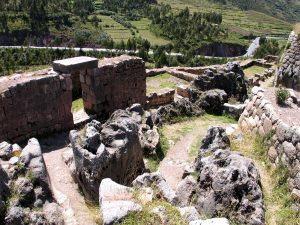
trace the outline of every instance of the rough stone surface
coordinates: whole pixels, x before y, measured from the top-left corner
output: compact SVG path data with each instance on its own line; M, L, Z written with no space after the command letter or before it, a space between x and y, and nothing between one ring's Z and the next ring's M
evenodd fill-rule
M103 222L104 225L108 225L115 224L122 221L129 213L142 211L142 207L138 204L134 202L133 189L116 183L111 180L111 179L107 178L102 180L99 189L99 195L100 211Z
M295 90L300 91L300 40L298 36L295 32L292 32L289 39L291 44L289 48L285 53L284 59L283 59L281 67L280 67L276 76L276 85L283 85L286 87L291 88Z
M153 108L158 107L164 105L171 104L173 101L174 103L175 91L174 89L167 89L160 93L152 93L148 96L147 97L147 108Z
M228 137L224 128L220 127L213 127L209 128L206 134L203 139L202 139L200 148L198 152L198 155L195 161L195 167L198 171L201 165L201 161L202 157L209 153L217 151L219 149L229 149L230 147L230 141Z
M166 181L161 175L159 172L154 172L156 173L146 173L139 176L132 182L133 187L139 189L143 187L153 187L153 185L157 188L158 192L156 197L159 198L161 198L171 203L172 203L175 197L175 193L170 187Z
M64 225L64 221L62 215L62 211L58 204L54 203L52 203L46 202L43 207L43 212L47 221L51 224L56 225Z
M182 207L190 205L191 202L196 193L197 183L193 177L191 176L187 176L186 178L181 181L178 185L176 190L174 202L177 206Z
M12 145L4 141L5 142L1 142L0 145L0 158L2 158L4 160L9 160L12 154Z
M76 170L75 175L76 179L83 191L86 198L91 201L95 201L98 197L98 188L103 178L109 178L121 184L128 185L140 174L144 171L143 152L139 139L139 126L130 116L125 110L116 110L111 116L106 123L101 126L101 130L95 126L95 129L100 133L100 142L96 153L84 148L85 138L76 131L70 131L70 139L73 151L74 159Z
M239 119L245 108L245 104L240 104L234 105L227 103L225 103L224 106L224 110L225 114L226 114L232 117L237 120L239 120Z
M71 112L72 96L72 81L68 75L62 76L45 71L47 72L26 75L14 76L8 78L4 77L0 79L0 141L12 141L16 142L23 141L32 137L42 136L47 134L73 128L73 117Z
M230 225L230 221L229 223L228 219L224 218L215 218L211 219L203 220L198 220L190 222L189 225Z
M135 103L139 103L145 107L147 98L146 95L146 74L144 62L140 58L123 55L119 57L111 58L100 60L97 68L93 69L89 69L81 72L80 77L82 91L82 95L84 102L84 108L88 111L103 115L110 114L118 109L124 109Z
M218 115L223 113L224 105L228 100L228 98L226 92L222 90L218 89L212 89L214 90L210 90L203 93L200 98L196 103L200 107L204 109L207 113L218 114Z
M196 87L203 91L214 89L219 89L223 90L227 93L228 97L234 96L240 101L244 101L247 97L247 93L246 82L244 76L243 70L238 63L228 63L224 70L215 70L211 69L207 70L201 75L200 75L195 79L194 84Z
M5 202L10 193L9 184L8 186L9 179L7 174L3 169L0 163L0 223L4 223L5 211Z
M195 207L185 207L183 208L179 208L179 213L180 211L181 216L185 221L185 222L189 223L193 221L201 219L200 218L200 216Z

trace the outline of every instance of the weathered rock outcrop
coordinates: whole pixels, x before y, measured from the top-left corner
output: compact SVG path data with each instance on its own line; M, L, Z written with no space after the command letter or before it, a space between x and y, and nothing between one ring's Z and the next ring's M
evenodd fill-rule
M137 199L134 199L134 189L119 184L114 182L111 179L107 178L102 180L99 189L99 193L100 213L103 220L103 225L108 225L115 224L122 221L129 213L138 212L142 211L142 206L136 203Z
M238 63L228 63L224 69L225 70L216 70L210 69L206 70L203 74L198 76L193 82L194 86L202 91L205 91L213 89L219 89L223 90L227 93L228 97L236 97L240 101L244 101L247 97L247 89L243 71Z
M284 85L285 87L292 88L295 90L300 91L300 39L298 35L294 32L292 32L289 39L290 43L290 48L286 51L282 64L277 73L275 82L277 86L280 85Z
M157 110L156 114L153 115L153 120L155 125L160 125L165 122L173 122L171 121L177 118L175 117L190 116L199 116L204 114L204 111L196 105L186 99L181 99L168 105L162 106Z
M7 173L0 167L0 222L8 225L35 224L55 224L60 225L64 224L61 208L56 203L52 202L53 198L50 189L48 176L44 162L40 145L37 139L29 139L27 146L23 149L18 149L22 154L17 154L16 144L12 147L14 154L11 159L5 162L5 169ZM5 205L8 206L4 208L3 201L6 200ZM11 160L13 157L16 160Z
M212 89L214 90L210 90L203 93L200 98L195 104L197 104L200 108L204 109L207 113L210 113L219 115L223 113L224 105L228 100L228 98L226 92L222 90L218 89Z
M196 187L193 185L189 186L195 190L193 198L194 199L196 208L200 214L212 217L220 214L225 215L229 218L237 220L241 223L252 224L264 224L264 209L262 192L259 173L251 160L239 153L230 151L230 142L223 128L214 127L209 129L208 133L204 138L195 162L195 167L199 174Z
M76 170L75 175L77 181L81 187L86 198L94 202L98 197L99 194L98 189L102 179L109 178L121 184L129 184L140 174L144 171L143 153L139 139L139 126L130 116L125 110L116 110L104 125L99 126L99 123L94 122L87 127L92 126L88 133L83 133L83 137L78 131L70 131L70 139L72 146ZM90 143L87 145L84 143Z

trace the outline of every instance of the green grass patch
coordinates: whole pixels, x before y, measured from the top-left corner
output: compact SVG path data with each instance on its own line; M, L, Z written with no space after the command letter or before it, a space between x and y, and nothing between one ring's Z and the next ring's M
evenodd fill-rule
M252 77L256 74L263 74L266 69L264 67L256 66L252 66L246 69L244 69L245 76L248 78Z
M180 214L177 208L166 202L159 200L155 200L143 206L143 211L138 213L132 213L127 217L125 219L121 224L124 225L159 225L163 224L159 216L153 213L152 211L155 207L162 206L165 208L169 219L168 224L177 225L183 225L187 224L185 222L180 215Z
M72 110L73 114L75 112L77 112L84 108L83 101L83 99L81 98L78 99L73 101L72 104Z

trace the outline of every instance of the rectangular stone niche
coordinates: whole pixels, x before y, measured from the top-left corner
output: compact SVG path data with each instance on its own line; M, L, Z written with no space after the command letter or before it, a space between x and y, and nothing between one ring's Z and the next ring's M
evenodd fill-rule
M123 109L135 103L139 103L145 107L147 98L146 95L146 74L145 65L142 59L140 58L123 55L123 56L112 58L107 58L100 60L97 68L92 69L88 69L85 71L81 71L80 78L84 103L84 107L87 112L97 113L99 115L107 115L118 109Z
M65 130L73 129L73 117L71 112L72 96L72 82L69 75L60 76L56 73L46 71L43 73L37 72L34 74L24 74L0 78L0 141L6 141L19 142L29 138L42 136L50 133Z

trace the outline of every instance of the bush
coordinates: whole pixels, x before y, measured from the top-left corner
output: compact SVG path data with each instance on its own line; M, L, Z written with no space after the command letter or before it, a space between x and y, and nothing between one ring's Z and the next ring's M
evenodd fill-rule
M290 97L290 95L289 91L285 88L278 88L280 89L276 90L276 99L277 103L283 105L281 104L285 104L286 100Z

